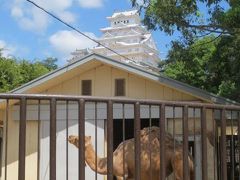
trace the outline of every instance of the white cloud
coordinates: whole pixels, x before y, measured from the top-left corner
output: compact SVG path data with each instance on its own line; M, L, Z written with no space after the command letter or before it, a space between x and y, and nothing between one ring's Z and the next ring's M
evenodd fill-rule
M1 40L0 41L0 49L3 49L2 52L1 51L3 57L22 57L30 53L29 49L21 44L22 45L16 44L12 44L5 42L7 41Z
M57 12L59 11L63 11L72 6L72 0L35 0L34 2L40 6L41 6L51 11Z
M44 32L44 30L48 27L49 21L50 23L49 17L46 13L23 0L15 0L11 8L11 13L12 17L14 17L18 23L23 29L30 30L36 32ZM75 15L68 10L72 5L72 0L35 0L34 2L40 6L41 6L47 10L50 11L61 18L65 21L69 23L75 22L77 20L76 19Z
M70 23L72 23L76 21L76 18L74 14L70 12L66 11L62 11L58 16L60 18L64 21Z
M23 12L22 9L16 6L12 8L11 13L12 16L17 18L21 18L23 16Z
M3 57L9 57L13 56L16 50L13 46L6 43L5 41L1 40L0 41L0 49L2 49L2 51L1 52Z
M79 5L84 8L96 8L104 6L103 5L103 0L77 0L79 1Z
M32 15L29 16L25 15L19 18L18 17L18 22L21 28L28 30L30 30L36 32L42 32L47 28L49 21L49 20L46 14L45 14L38 9L34 7L27 12Z
M11 13L12 17L14 17L21 28L32 31L37 33L41 33L45 31L51 21L50 20L51 18L44 12L36 7L25 0L13 0L13 3L11 3ZM76 14L71 12L70 9L76 4L74 3L78 3L80 7L85 8L98 8L103 6L103 4L104 0L33 0L35 3L54 14L59 17L63 20L68 23L72 23L76 22Z
M70 53L78 49L90 48L96 45L97 44L87 38L73 31L69 31L63 30L61 31L59 31L52 35L49 39L50 44L52 45L55 50L59 52L59 54L60 54L66 57L69 57ZM84 33L92 38L96 39L96 37L93 33L87 32Z

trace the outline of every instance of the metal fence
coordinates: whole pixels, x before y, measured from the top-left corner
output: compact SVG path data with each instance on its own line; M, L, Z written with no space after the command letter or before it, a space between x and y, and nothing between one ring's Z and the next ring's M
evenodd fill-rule
M37 114L38 134L38 161L36 179L40 179L39 173L40 165L40 120L41 112L40 110L42 102L48 102L50 109L50 121L49 170L49 180L57 180L56 172L57 168L56 152L57 150L56 142L57 122L57 103L61 101L66 104L66 145L68 141L69 134L68 129L68 106L70 102L76 102L78 109L78 132L79 140L78 163L78 179L85 180L85 127L86 103L92 102L96 108L98 103L102 103L106 105L106 121L107 167L107 180L113 180L115 174L113 158L114 154L114 125L115 117L114 113L121 113L121 138L124 144L127 139L126 129L129 128L126 124L126 110L125 106L131 105L133 112L132 118L134 135L134 172L129 177L123 175L122 179L128 179L132 178L138 180L143 179L143 158L141 146L142 141L141 136L141 132L143 119L142 114L147 113L147 123L146 127L158 126L160 131L157 138L159 143L157 153L160 153L158 157L166 157L170 147L166 143L166 136L170 134L174 141L173 152L176 150L175 141L177 138L180 143L182 148L181 153L181 166L177 167L182 171L179 176L175 175L173 164L169 169L174 172L173 179L200 179L204 180L211 179L217 180L240 179L239 170L240 135L239 131L240 127L240 107L231 105L219 105L200 103L145 100L141 100L118 98L106 98L73 96L51 95L34 95L12 94L0 94L1 106L4 111L4 122L3 126L5 132L3 137L4 147L4 154L2 154L4 160L3 167L4 180L8 180L8 163L9 151L8 138L10 137L8 123L10 120L10 106L16 105L20 106L19 125L18 174L18 180L25 180L26 166L26 135L27 113L27 107L29 103L34 101L38 108ZM166 169L169 163L165 158L160 158L158 161L159 171L153 171L147 172L149 179L166 179L169 173ZM153 161L155 161L151 155L151 141L148 147L150 148L150 169L153 168L157 169ZM189 159L191 153L193 157L194 177L189 173L191 166ZM190 135L192 138L193 146L193 151L189 152L189 139ZM197 167L196 156L200 156L200 162L201 167L198 167L201 172L197 172ZM200 145L201 149L196 149L196 139L198 135L200 138ZM211 141L211 149L213 155L209 157L208 141ZM66 163L66 175L65 179L69 179L68 173L70 164ZM115 112L114 107L117 103L122 107L120 111ZM94 111L94 116L97 117L97 107ZM123 165L126 160L123 154ZM157 117L152 117L155 112ZM209 137L209 129L211 133ZM197 126L201 127L198 130Z

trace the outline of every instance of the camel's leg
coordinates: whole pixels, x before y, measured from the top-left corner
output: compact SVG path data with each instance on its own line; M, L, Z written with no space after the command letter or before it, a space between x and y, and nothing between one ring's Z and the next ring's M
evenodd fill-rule
M122 177L116 176L116 179L119 180L124 180L124 178Z
M124 180L124 178L122 177L116 176L117 180ZM125 177L125 180L134 180L134 178L130 178L132 179Z
M189 158L189 164L190 176L190 180L194 180L195 178L194 166L194 162L193 161L189 156L188 160Z
M183 163L182 152L175 152L174 157L173 157L171 162L173 170L174 171L176 180L183 180Z
M174 173L175 171L175 176L176 180L183 180L183 157L182 152L175 152L175 154L173 158L172 157L172 162L171 162ZM190 180L194 180L194 167L193 162L190 157L188 157L189 171L189 178Z

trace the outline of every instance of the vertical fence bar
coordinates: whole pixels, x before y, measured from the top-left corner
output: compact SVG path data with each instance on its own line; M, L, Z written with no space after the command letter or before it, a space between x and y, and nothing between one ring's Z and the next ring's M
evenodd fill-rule
M174 104L173 109L173 133L172 131L173 135L173 141L174 139L173 144L173 150L174 154L176 150L176 146L175 135L176 137L175 128L175 119L176 115L175 114L176 108ZM173 173L173 179L176 179L176 175L174 170ZM175 155L173 158L173 161L175 161L176 157L175 159Z
M113 180L113 103L110 99L107 104L107 180Z
M38 100L38 130L37 145L37 150L38 148L37 155L37 180L41 179L40 178L40 154L41 156L40 152L41 154L40 149L40 134L41 136L40 132L41 128L40 127L41 123L40 125L40 119L41 107L40 109L41 100Z
M194 153L193 151L194 155L194 169L196 169L196 163L197 165L196 160L196 143L197 145L196 140L196 109L194 106L193 110L193 114L194 120L193 118L194 123L193 121L194 125L193 124L194 132ZM196 179L196 173L194 173L194 180Z
M123 167L124 175L123 180L126 180L125 171L125 138L126 140L125 133L125 104L123 104L122 107L122 113L123 121L122 125L123 131L122 130L123 136Z
M94 124L95 128L95 169L99 168L98 167L97 160L97 154L98 150L97 143L97 104L96 101L94 104L95 108L94 106L95 110ZM95 171L95 180L97 180L97 171Z
M237 142L238 146L237 145L238 148L238 152L239 156L238 157L238 162L240 166L240 111L238 111L237 114L237 119L238 123L237 121L238 129L237 128L238 137L238 144ZM240 180L240 172L239 175L238 180Z
M165 180L166 176L165 165L165 104L161 104L160 109L160 119L159 123L160 129L160 178L161 180Z
M18 173L18 180L25 180L25 161L26 143L26 98L22 97L20 101L20 117L19 134L19 156Z
M151 111L152 107L153 106L149 105L149 135L148 139L149 145L149 153L150 167L150 178L149 176L150 180L152 180L152 174L153 176L152 167L152 145L151 147L152 143L152 139L151 136L152 138L151 134L152 122L152 118Z
M78 114L79 118L78 126L79 142L79 153L78 151L79 157L79 180L85 180L85 103L84 99L80 99L78 104L79 112Z
M183 108L183 123L182 121L183 125L183 178L184 180L189 178L189 172L188 155L188 107L186 104Z
M8 161L7 163L8 159L8 127L9 111L9 101L7 98L6 103L6 112L5 110L6 116L6 124L5 129L6 127L5 136L6 136L5 139L5 170L4 168L5 172L4 175L4 179L7 180L7 171Z
M204 106L201 110L201 128L202 144L202 178L203 180L207 180L207 152L207 137L206 128L207 130L206 121L206 109Z
M216 129L215 114L215 109L213 109L212 112L213 126L213 130L212 128L214 137L213 144L213 153L214 157L213 155L214 165L214 180L216 180L216 152L217 154L216 149L217 149L216 146L216 136L217 138Z
M231 154L230 152L231 156L231 179L235 179L235 166L234 168L235 161L234 163L235 159L235 152L234 154L235 148L234 149L235 145L233 134L234 134L233 129L233 115L232 113L234 112L230 111L230 120L231 124L230 122L231 126L231 144L230 142L231 146L230 145L231 149Z
M68 155L69 146L67 145L69 145L68 140L69 132L68 127L69 129L69 124L68 120L69 122L68 116L69 102L67 99L66 104L66 180L68 180L68 166L69 162Z
M223 109L221 111L221 168L222 176L222 180L227 180L227 172L226 155L226 111L227 110Z
M51 98L50 103L50 172L49 177L50 175L50 180L56 180L56 100L55 98Z
M217 161L217 174L218 180L221 180L221 175L222 177L221 170L221 162L222 164L221 159L221 141L220 143L221 139L220 139L221 137L220 132L221 126L222 125L217 123L216 126L216 135L217 139L216 141L217 153L217 157L219 157ZM220 113L218 114L221 115L221 111L216 111ZM219 123L221 123L221 117L219 120Z
M140 103L138 102L136 102L134 106L134 117L135 115L134 124L134 130L135 146L135 178L136 180L140 180L141 176L140 175L141 167L140 150L140 125L141 127L140 120Z

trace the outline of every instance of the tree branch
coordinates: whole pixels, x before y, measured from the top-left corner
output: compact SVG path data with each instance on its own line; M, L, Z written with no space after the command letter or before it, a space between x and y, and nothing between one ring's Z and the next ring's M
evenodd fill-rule
M191 46L190 49L194 49L196 47L208 44L213 42L219 38L224 34L222 33L220 33L220 34L211 40L207 42L201 43L194 46Z

